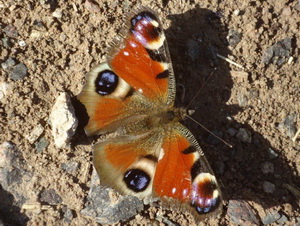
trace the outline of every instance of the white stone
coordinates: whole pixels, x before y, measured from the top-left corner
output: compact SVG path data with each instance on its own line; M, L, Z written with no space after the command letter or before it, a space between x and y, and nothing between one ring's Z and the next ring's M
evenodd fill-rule
M38 124L38 125L34 127L32 131L31 130L30 134L25 135L25 138L32 144L38 139L43 132L44 131L44 127L40 124Z
M4 143L0 144L0 168L8 167L10 166L12 161L12 157L11 153L14 148L15 148L14 145L9 142L2 142Z
M50 115L50 121L52 128L52 133L56 147L61 148L65 148L71 138L75 133L78 124L78 120L75 116L75 111L71 103L69 95L66 93L61 93L57 98Z
M2 99L8 94L9 86L8 84L4 82L0 82L0 102L1 100Z

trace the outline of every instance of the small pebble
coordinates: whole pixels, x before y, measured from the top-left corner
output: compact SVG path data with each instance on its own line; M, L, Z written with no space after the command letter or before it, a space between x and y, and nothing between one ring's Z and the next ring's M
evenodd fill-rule
M235 46L241 41L241 34L238 32L234 30L230 29L226 38L230 46L234 47Z
M18 37L18 33L15 27L11 25L7 25L3 30L8 37L12 38L16 38Z
M264 51L261 61L265 64L269 64L272 63L280 66L281 65L286 62L286 59L290 57L292 53L292 38L288 38L290 37L283 39L273 45Z
M9 74L11 79L15 81L23 79L27 74L27 70L28 70L26 66L24 65L26 64L20 63L16 65L15 65L10 72L10 74Z
M29 143L33 144L40 136L43 132L44 131L44 127L40 124L38 124L38 125L33 128L33 129L29 134L25 135L25 137L29 142Z
M240 141L247 143L251 143L252 139L251 134L251 132L244 128L240 128L237 133L236 136Z
M289 137L291 138L294 137L295 134L297 130L295 121L295 116L293 115L287 115L283 121L278 125L278 129L283 133Z
M239 93L237 97L237 99L239 106L243 107L247 105L248 99L248 98L245 94L241 93Z
M13 67L16 63L16 61L12 58L9 57L5 62L1 63L1 66L3 70L7 70Z
M229 128L227 131L230 136L235 136L237 132L237 130L233 128Z
M277 211L273 211L269 213L264 217L262 219L262 223L265 225L271 224L275 222L279 219L280 219L281 215Z
M61 148L65 148L72 137L75 133L78 123L78 121L75 115L75 111L73 106L72 105L69 95L66 93L59 93L61 94L57 97L50 114L50 122L52 129L52 133L56 147Z
M278 157L278 153L277 153L271 148L269 148L268 151L268 155L271 160L277 158Z
M40 153L49 145L49 143L45 137L42 137L39 141L35 143L35 147L37 152Z
M270 174L269 173L271 174L274 173L274 164L270 162L264 162L261 167L262 173L266 174Z
M62 10L59 8L57 8L52 14L53 17L61 19L59 18L62 18Z
M273 193L275 190L275 185L267 181L264 181L263 184L263 189L265 193Z
M71 223L72 220L74 216L71 210L70 209L66 209L64 213L64 217L63 215L64 219L64 221L67 223Z
M74 161L71 162L63 163L62 162L61 166L65 171L69 173L73 173L77 171L79 167L79 163Z
M23 47L26 46L26 42L24 40L20 40L22 41L19 41L18 45L19 43L19 46Z
M231 222L232 222L237 225L259 225L259 220L254 213L252 208L246 201L242 200L229 200L227 212L227 214L229 217Z
M241 10L237 9L235 10L234 10L233 14L236 16L240 15L240 11Z
M5 37L3 39L2 37L2 42L4 47L6 48L10 48L14 45L13 44L10 39L11 38Z
M285 214L281 214L281 216L277 221L277 223L284 225L289 219L288 218Z
M58 195L54 189L50 189L42 191L40 195L40 199L41 201L51 205L56 205L62 203L62 198Z
M9 84L4 82L0 82L0 102L2 98L3 99L4 99L6 95L7 95L9 91L8 92L9 88Z
M86 0L85 3L85 8L89 11L93 13L96 13L101 11L100 7L92 1L90 0Z

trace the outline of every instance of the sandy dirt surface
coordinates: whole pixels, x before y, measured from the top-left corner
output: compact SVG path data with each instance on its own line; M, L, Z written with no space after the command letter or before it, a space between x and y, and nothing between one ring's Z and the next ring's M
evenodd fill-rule
M202 85L202 90L190 108L195 110L193 117L212 132L231 144L231 148L212 136L196 124L188 120L184 122L198 140L220 182L224 198L224 207L221 215L205 222L212 225L234 225L238 224L257 225L263 224L284 225L300 225L299 207L300 137L295 136L300 126L300 66L299 61L300 31L300 2L293 0L245 1L241 0L215 1L145 1L94 1L84 0L64 1L54 0L24 1L0 0L0 158L0 225L59 225L63 224L82 225L94 225L108 221L90 216L84 212L91 185L92 171L92 140L86 137L83 129L86 119L80 112L76 98L83 86L86 73L96 64L105 61L107 50L112 40L123 24L122 16L131 9L139 5L146 5L156 10L165 29L178 86L178 105L186 106ZM62 91L68 93L75 108L79 125L68 147L59 149L54 145L49 118L54 102ZM122 224L197 224L189 214L162 208L157 205L146 205L138 208L135 214L125 219L121 216ZM121 197L111 191L107 194L115 203ZM219 55L229 58L240 66L229 63L217 56ZM215 68L214 75L208 77Z

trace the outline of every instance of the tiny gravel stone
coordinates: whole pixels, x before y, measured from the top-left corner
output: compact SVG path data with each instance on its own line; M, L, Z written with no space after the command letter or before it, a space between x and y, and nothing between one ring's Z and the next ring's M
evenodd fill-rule
M229 200L227 212L227 214L232 222L235 224L240 225L259 225L259 220L254 213L251 206L245 201L241 200Z
M274 164L270 162L264 162L261 167L263 173L265 174L272 173L270 174L274 173Z
M41 192L40 197L40 199L41 201L51 205L54 205L62 203L62 198L58 195L54 189L48 189L50 190L45 190Z
M61 166L65 171L69 173L73 173L77 171L79 166L79 163L74 161L71 162L63 163L62 162Z
M71 210L70 209L66 209L64 213L64 217L63 215L64 219L64 221L67 223L71 223L72 220L74 216Z
M49 143L45 137L43 137L39 139L40 140L36 142L35 145L35 146L37 153L41 153L49 144Z
M295 116L293 115L287 115L283 121L284 122L281 122L278 126L279 130L283 133L287 135L287 136L291 138L292 137L294 136L297 130L296 127L295 120Z
M264 217L263 216L262 223L265 225L271 224L275 222L279 219L280 219L281 215L277 211L273 211L269 213Z
M281 65L291 56L292 50L292 38L286 38L276 43L272 46L267 49L263 54L262 59L262 63L267 64L268 64L272 63L280 66Z
M252 139L251 134L251 132L244 128L240 128L237 133L236 136L237 138L243 142L250 143L251 143Z
M85 8L89 11L93 13L96 13L101 11L100 7L92 1L90 0L86 0L85 3Z
M233 128L229 128L227 131L230 136L235 136L237 132L237 130Z
M6 70L12 68L16 63L16 61L12 58L8 58L5 62L1 63L1 65L2 69Z
M103 224L108 224L110 225L120 221L124 221L136 215L138 211L140 211L144 208L143 201L134 196L113 196L113 191L110 189L105 189L99 186L99 179L97 174L94 169L91 180L91 186L87 200L86 206L81 212L83 215L95 218L98 223Z
M9 74L11 79L15 81L23 79L27 74L27 67L22 63L18 63L20 64L15 65L10 72L10 74Z
M25 137L29 142L29 143L33 144L40 136L43 132L44 131L44 127L40 124L38 124L38 126L37 124L29 134L25 135Z
M268 151L268 155L271 160L277 158L278 157L278 153L277 153L271 148L269 148Z
M19 46L23 47L26 46L26 42L22 40L18 42Z
M285 214L280 215L282 216L277 220L277 223L284 225L289 219L288 218Z
M58 18L62 18L62 10L59 8L57 8L52 14L53 17Z
M2 42L4 47L6 48L10 48L14 45L13 44L10 39L11 38L5 37L3 39L2 37Z
M248 99L248 97L244 94L240 93L237 95L237 99L239 106L243 107L247 105Z
M187 42L187 48L188 54L191 58L194 62L195 61L199 58L200 54L200 48L199 44L195 41L191 39L190 38Z
M265 193L273 193L275 190L275 185L267 181L264 181L263 184L263 189Z
M4 82L0 82L0 102L1 100L1 99L6 98L4 97L8 94L9 90L9 84Z
M240 33L236 31L231 29L231 31L230 29L226 38L230 46L234 47L235 46L241 41L241 35Z
M7 25L3 30L8 37L12 38L16 38L18 37L18 33L15 27L11 25Z

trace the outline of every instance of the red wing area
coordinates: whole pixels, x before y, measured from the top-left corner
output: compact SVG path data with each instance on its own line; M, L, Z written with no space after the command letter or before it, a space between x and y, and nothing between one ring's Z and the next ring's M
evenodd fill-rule
M129 26L123 32L125 37L118 41L121 47L117 45L115 46L117 50L114 50L110 55L109 61L111 68L135 90L147 98L151 101L166 104L173 104L175 90L174 83L174 77L167 45L163 31L157 17L152 13L148 11L143 11L136 14L131 15Z
M219 209L221 200L221 195L215 178L211 169L202 153L200 148L189 131L182 126L179 126L184 129L173 130L171 134L167 135L164 140L161 151L161 156L158 161L154 178L153 187L154 195L163 198L165 204L175 203L175 207L180 207L190 211L194 214L196 218L200 218L205 217Z
M161 78L156 78L160 75L163 75L163 73L167 73L162 63L152 60L144 47L131 35L129 39L126 42L126 46L116 55L114 57L111 62L111 66L117 74L121 76L124 80L132 86L135 90L151 100L160 102L165 103L167 99L168 91L168 81L167 77Z

